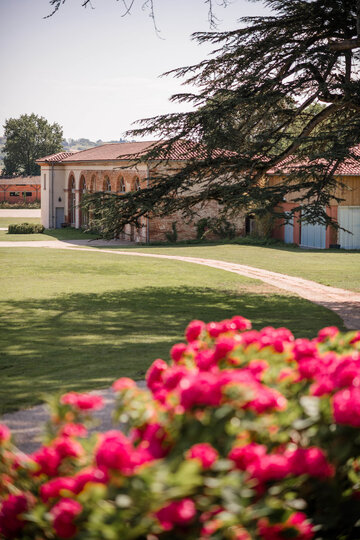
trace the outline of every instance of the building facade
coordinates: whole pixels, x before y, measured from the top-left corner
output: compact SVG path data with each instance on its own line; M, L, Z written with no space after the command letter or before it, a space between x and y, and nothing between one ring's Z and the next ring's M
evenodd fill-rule
M335 202L326 208L326 213L339 224L339 229L319 224L312 224L301 221L301 212L297 212L289 223L284 224L280 219L276 221L272 232L272 236L287 243L293 243L304 247L326 249L333 247L339 247L343 249L360 249L360 161L354 158L349 158L338 166L335 173L335 178L337 182L337 187L334 195L343 200ZM286 198L281 207L282 211L287 212L297 207L299 203L293 201L294 196ZM271 186L283 181L285 175L274 171L269 177L268 181ZM353 151L360 156L360 146Z
M88 217L81 209L81 200L86 192L111 192L119 195L147 187L151 179L151 170L154 165L146 162L138 163L131 159L132 155L139 155L157 142L118 143L113 143L74 153L68 153L64 152L42 158L37 161L41 167L41 220L45 228L59 228L65 224L77 228L87 227ZM176 223L178 240L194 239L196 235L196 222L186 223L178 213L164 217L143 218L141 225L138 229L133 225L126 225L122 239L134 242L158 242L166 241L168 233L172 232L172 224ZM173 152L173 159L166 160L166 164L155 164L159 167L174 169L181 166L186 160L186 153L183 148ZM217 215L217 208L216 203L209 203L199 210L197 219ZM245 221L243 216L239 215L238 221L234 224L239 234L243 234Z
M32 176L28 177L0 178L0 203L5 202L11 204L25 204L29 203L40 202L41 198L41 176Z

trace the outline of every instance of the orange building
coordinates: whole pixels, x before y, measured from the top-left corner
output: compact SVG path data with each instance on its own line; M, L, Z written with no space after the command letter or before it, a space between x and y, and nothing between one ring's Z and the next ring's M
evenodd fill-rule
M0 202L6 202L12 204L18 204L40 202L41 198L41 176L30 176L28 177L0 178Z
M311 224L301 220L301 212L296 212L291 221L285 224L282 220L277 220L272 233L273 237L288 243L294 243L303 247L318 248L323 249L333 247L339 247L343 249L360 249L360 162L354 158L349 158L339 165L336 170L335 175L338 185L334 195L343 201L335 202L325 209L327 213L340 227L337 231L334 227L317 224ZM276 170L270 173L268 179L269 185L275 185L281 182L284 177L292 172L286 173L286 166L279 164ZM293 201L295 194L286 198L280 209L285 212L290 211L300 204ZM360 146L352 151L360 157Z

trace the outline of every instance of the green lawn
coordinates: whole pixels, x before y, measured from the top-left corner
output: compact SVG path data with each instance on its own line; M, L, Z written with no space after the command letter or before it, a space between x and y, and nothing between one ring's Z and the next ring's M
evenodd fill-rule
M12 224L25 223L23 222L34 223L40 223L40 218L34 218L28 217L30 218L18 217L5 217L1 216L0 219L0 227L8 227L8 225Z
M71 228L65 228L63 229L45 229L44 233L40 234L10 234L6 231L0 231L0 242L5 241L19 242L20 241L43 241L62 240L95 239L100 237L96 234L87 233L77 229ZM38 221L33 221L25 219L20 219L19 223L28 222L40 222Z
M157 357L168 358L168 350L174 342L181 340L185 326L191 319L218 320L240 314L250 318L257 329L266 325L287 326L298 336L313 337L319 328L329 325L342 325L337 315L321 307L295 296L284 294L260 282L219 270L178 262L115 256L115 254L64 251L50 249L0 248L0 268L2 284L0 330L0 412L6 412L38 403L43 393L61 389L85 390L108 387L116 377L127 376L142 379L149 364Z
M360 291L360 252L349 252L342 250L307 250L299 248L271 247L224 244L213 245L209 244L187 246L161 247L150 246L146 247L125 248L140 251L173 255L190 256L222 260L242 264L309 279L326 285Z

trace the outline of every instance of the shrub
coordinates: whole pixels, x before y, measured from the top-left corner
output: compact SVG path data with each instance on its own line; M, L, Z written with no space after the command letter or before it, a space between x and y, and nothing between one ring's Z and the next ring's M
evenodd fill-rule
M6 538L143 539L235 540L328 539L359 539L360 488L360 332L340 333L336 327L323 328L315 339L295 339L286 328L253 330L249 321L240 316L217 323L191 322L185 332L186 342L173 345L170 363L157 358L146 374L148 390L141 390L132 379L120 378L112 385L117 397L114 419L125 427L86 436L92 411L103 405L98 395L72 392L51 400L51 418L43 446L30 456L16 453L6 426L0 426L0 497L0 535Z
M45 229L43 225L34 223L22 223L20 224L12 224L8 226L8 234L28 234L43 233Z
M0 209L37 209L41 208L41 205L40 201L28 202L24 202L12 203L4 201L3 201L1 202L0 203Z
M233 243L241 245L267 246L275 246L289 248L300 247L296 244L292 243L286 243L280 240L271 237L267 237L254 235L246 235L248 236L240 237L236 238Z
M231 239L235 238L236 232L234 225L224 218L211 218L202 218L197 222L196 227L197 231L196 238L199 241L203 240L210 234L217 237L221 239Z

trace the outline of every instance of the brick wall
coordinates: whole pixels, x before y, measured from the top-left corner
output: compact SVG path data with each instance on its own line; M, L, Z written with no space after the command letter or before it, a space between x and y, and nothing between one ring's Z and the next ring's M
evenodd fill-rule
M25 202L27 203L31 202L40 201L41 197L41 187L39 183L39 185L9 184L0 184L0 202L6 202L16 204L20 203L21 204ZM15 193L18 195L13 195Z
M176 213L165 217L155 217L150 219L149 236L150 242L162 242L167 241L166 232L172 232L172 223L176 221L176 228L178 237L178 241L195 239L197 235L197 229L196 224L201 218L208 217L218 217L218 206L216 202L212 201L197 210L197 216L189 223L185 222L180 213ZM239 216L235 219L229 219L235 226L237 235L244 235L245 219L245 213L239 213ZM206 239L218 239L213 235L208 235Z

